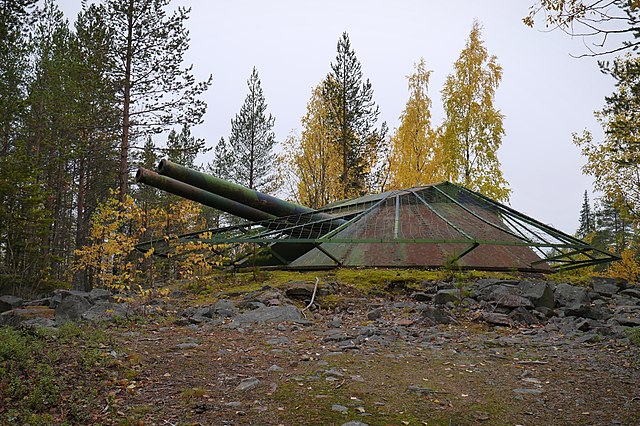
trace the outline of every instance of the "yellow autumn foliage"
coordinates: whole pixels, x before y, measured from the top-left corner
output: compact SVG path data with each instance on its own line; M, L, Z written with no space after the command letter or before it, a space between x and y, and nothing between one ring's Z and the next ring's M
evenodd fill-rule
M629 248L622 251L620 255L622 259L619 261L612 263L609 267L606 273L607 276L613 278L619 278L624 279L631 283L637 283L640 278L640 265L636 257L636 252Z
M317 86L314 90L311 98L307 106L307 113L302 119L303 130L300 138L291 137L285 142L283 160L284 166L291 170L294 176L294 180L291 184L295 199L302 204L314 208L318 208L330 203L341 199L344 191L340 177L342 160L335 144L331 142L330 130L326 123L327 107L322 97L322 86Z
M94 286L100 286L120 292L132 292L144 296L145 292L141 286L145 262L150 263L154 250L152 249L143 254L135 252L135 247L139 242L154 239L170 242L173 249L169 271L181 277L189 277L210 272L214 266L221 264L221 259L213 244L192 241L184 243L178 242L177 235L203 228L203 221L200 214L201 206L188 200L178 199L166 206L143 210L136 204L131 196L127 195L122 203L118 200L114 191L109 198L99 206L91 221L90 244L75 251L76 258L73 267L75 271L88 270L94 278ZM211 237L205 234L203 238Z
M404 110L400 118L401 124L395 131L391 138L391 153L389 157L389 183L385 189L399 189L440 182L445 179L440 166L436 132L431 125L431 101L428 95L428 87L431 71L427 69L425 60L421 59L419 63L415 65L415 72L408 77L408 83L410 95Z
M503 125L504 117L494 104L496 91L502 78L503 71L494 55L490 56L481 38L481 25L475 21L466 44L459 57L454 64L454 72L447 77L442 93L442 98L446 116L439 141L442 152L442 168L448 181L459 184L499 201L509 201L510 190L500 168L500 163L497 156L505 131Z

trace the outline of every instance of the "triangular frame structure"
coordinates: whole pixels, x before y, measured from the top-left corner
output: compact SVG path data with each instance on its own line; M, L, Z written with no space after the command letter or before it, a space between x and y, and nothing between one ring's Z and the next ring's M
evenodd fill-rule
M610 262L620 258L614 254L601 250L476 192L448 182L366 196L331 204L318 210L331 218L319 220L307 213L213 229L180 236L177 243L195 241L213 244L216 254L229 259L229 263L237 267L258 265L294 269L321 269L339 267L409 267L432 268L445 266L466 269L542 272L553 272ZM143 252L153 248L156 255L168 255L172 245L164 241L139 244L137 248ZM259 245L260 250L247 250L245 245Z

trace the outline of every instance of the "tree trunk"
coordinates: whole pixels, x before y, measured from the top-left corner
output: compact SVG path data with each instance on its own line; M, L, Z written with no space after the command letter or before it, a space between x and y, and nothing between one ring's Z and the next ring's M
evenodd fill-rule
M119 200L122 204L128 191L128 155L130 143L129 139L130 119L131 85L132 48L133 28L133 23L134 1L130 0L129 4L127 28L127 48L125 61L124 90L122 129L122 136L120 150L119 173Z

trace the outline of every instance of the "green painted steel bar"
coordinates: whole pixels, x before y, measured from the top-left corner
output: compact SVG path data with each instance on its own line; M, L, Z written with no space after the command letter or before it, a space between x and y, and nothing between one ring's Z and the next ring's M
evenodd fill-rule
M410 190L427 208L442 220L448 225L461 234L469 239L469 240L474 241L474 238L461 229L446 218L438 212L431 206L426 202L427 201L414 190Z
M432 186L435 190L443 195L455 204L467 212L481 221L492 227L508 234L515 238L520 239L522 238L516 234L497 225L487 220L476 213L469 209L461 203L456 200L448 194L440 189L436 186Z
M399 195L395 195L395 211L394 232L394 239L397 239L399 234L399 226L400 206L400 199Z
M470 194L503 210L509 212L512 216L520 218L524 222L542 229L550 235L554 236L555 238L562 239L576 243L585 244L582 240L576 238L561 231L555 229L541 222L534 219L511 208L495 201L477 192L462 187L462 189Z
M277 198L207 174L187 168L163 158L158 165L158 172L162 175L168 176L201 189L278 217L309 214L310 220L332 219L336 227L345 222L340 219L334 219L329 215L304 206L282 200Z
M478 242L475 242L473 243L454 258L453 261L456 262L469 253L475 249L480 245Z
M276 216L221 196L209 192L172 178L167 176L164 176L147 169L139 168L136 174L136 181L199 203L211 207L224 211L245 219L255 221L259 221L276 219Z
M514 220L513 220L511 216L502 213L502 219L505 221L507 225L511 225L512 228L526 240L530 240L530 238L525 235L518 227L522 227L545 243L549 243L547 240L539 236L539 235L523 225L519 224ZM547 256L545 252L538 247L535 248L541 254L543 258Z

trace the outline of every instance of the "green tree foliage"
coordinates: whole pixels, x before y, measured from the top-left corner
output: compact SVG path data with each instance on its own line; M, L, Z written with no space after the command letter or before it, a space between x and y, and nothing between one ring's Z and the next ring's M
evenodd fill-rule
M614 63L611 74L616 80L617 91L606 99L605 107L600 112L596 113L596 117L604 129L605 135L603 140L595 140L591 132L586 131L581 135L574 134L574 141L581 149L587 161L582 171L595 177L595 189L603 192L608 199L614 200L629 213L636 222L640 219L640 73L640 57L626 57L617 59Z
M31 24L34 19L33 8L37 0L0 0L0 157L8 155L17 136L16 129L20 128L20 119L26 107L25 102L28 81L30 77L29 72L28 54L30 45L28 39Z
M633 248L635 235L635 230L631 218L627 215L625 211L618 206L615 201L602 197L594 213L595 225L595 234L593 238L592 243L602 248L611 250L617 253L621 253L626 249Z
M438 161L437 135L431 124L431 100L428 95L429 79L432 71L427 70L426 62L422 58L419 63L415 65L415 72L408 76L409 98L400 119L400 125L391 137L391 153L389 163L389 189L406 188L441 181L442 177Z
M225 180L234 180L233 176L234 158L233 153L224 137L221 138L213 149L213 160L206 165L205 171L212 175ZM202 210L203 216L208 228L213 228L222 226L230 222L230 216L219 210L210 207L204 206Z
M636 0L540 0L530 7L529 13L523 20L526 26L533 27L537 16L543 15L546 28L558 29L574 37L581 37L586 40L592 40L591 44L584 43L588 50L583 56L597 56L625 50L636 50L640 45L640 1ZM626 34L634 36L631 40L623 38L620 42L620 35ZM609 42L617 43L611 47L605 47Z
M275 118L266 114L267 106L257 71L255 66L247 83L249 91L239 112L231 122L231 132L228 150L233 159L233 167L231 175L234 181L249 188L268 193L275 192L278 188L278 179L275 166L276 156L273 151L276 143L273 129Z
M172 161L190 168L197 168L195 162L198 155L203 154L211 150L211 148L207 148L203 139L197 139L192 135L189 127L184 125L179 133L172 129L167 138L166 149L163 150L164 154Z
M84 246L89 230L89 219L94 212L97 205L107 197L110 188L117 184L117 174L114 164L118 164L116 153L113 148L116 144L119 112L116 107L114 85L109 76L111 66L109 54L110 49L111 29L105 19L105 6L92 3L80 11L75 22L75 34L71 40L71 50L69 54L72 59L69 84L66 91L67 98L71 97L70 105L72 109L71 124L68 131L73 132L73 160L71 164L73 171L76 196L76 247Z
M182 68L185 54L189 46L188 32L184 25L190 10L179 6L169 17L166 10L171 0L107 0L105 4L108 22L114 30L111 39L113 60L112 81L117 82L118 101L121 111L121 131L119 173L119 195L121 203L127 190L129 170L129 153L131 142L141 135L156 132L179 123L190 126L201 122L207 105L198 97L211 85L211 77L205 82L196 82L192 74L191 67Z
M446 117L441 130L442 134L440 149L442 153L442 163L446 178L450 181L480 192L499 201L508 201L510 192L507 181L503 177L497 155L504 134L503 121L504 117L494 104L496 91L502 78L502 67L498 64L495 56L490 56L481 38L481 25L475 21L465 47L454 64L454 72L448 76L442 92L442 96Z
M579 238L585 238L595 230L594 215L591 209L590 205L587 191L585 190L584 194L583 203L580 211L579 224L576 234Z
M322 95L326 103L328 134L338 149L341 163L340 183L342 187L342 199L361 195L375 188L378 183L375 168L379 161L379 156L386 138L386 123L379 129L374 128L380 112L373 99L373 88L369 80L363 81L362 67L350 44L348 34L344 32L338 42L336 59L331 65L331 71L323 82Z
M228 142L222 136L214 148L214 160L208 164L207 167L208 172L219 178L227 180L232 179L233 162L234 160L233 153L230 149Z

